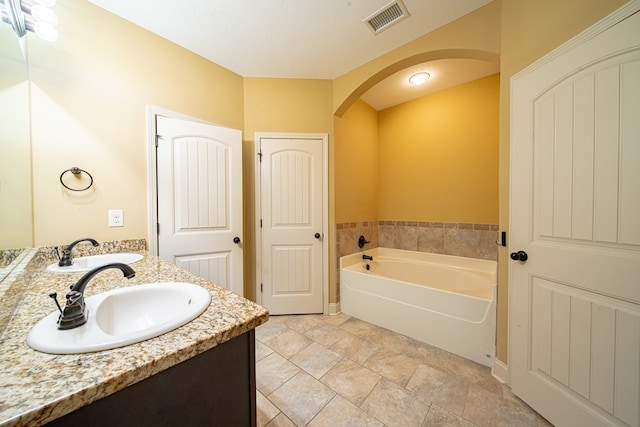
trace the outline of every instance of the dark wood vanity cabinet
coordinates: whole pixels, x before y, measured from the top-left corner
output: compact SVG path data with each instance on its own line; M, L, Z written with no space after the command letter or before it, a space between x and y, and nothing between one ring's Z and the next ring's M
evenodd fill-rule
M46 426L93 426L191 426L256 426L255 339L255 331L248 332L118 392L92 403L51 422Z

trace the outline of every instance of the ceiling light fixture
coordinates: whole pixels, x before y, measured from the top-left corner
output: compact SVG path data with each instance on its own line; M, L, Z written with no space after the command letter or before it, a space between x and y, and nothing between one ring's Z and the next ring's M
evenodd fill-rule
M19 38L21 38L26 35L27 31L32 31L45 41L56 41L58 36L56 28L58 21L57 17L53 11L48 8L55 5L55 0L0 0L0 4L4 6L1 11L2 20L10 25Z
M412 85L416 86L424 84L430 78L430 74L426 72L421 72L414 74L409 78L409 81Z

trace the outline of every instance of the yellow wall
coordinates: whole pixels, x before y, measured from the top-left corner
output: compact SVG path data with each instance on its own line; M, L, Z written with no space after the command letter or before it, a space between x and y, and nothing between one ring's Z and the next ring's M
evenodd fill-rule
M79 237L93 237L100 241L147 237L147 211L146 104L152 105L237 129L243 127L243 82L241 77L107 12L85 1L60 0L55 8L60 20L58 41L54 43L41 42L34 35L29 36L29 61L32 86L32 123L34 226L36 245L58 244L71 241ZM95 181L93 189L75 194L63 189L58 180L61 172L74 166L90 171ZM108 228L107 209L124 209L124 228Z
M255 78L244 78L244 139L253 140L255 132L281 132L306 133L321 132L328 133L332 131L332 112L331 108L332 94L332 82L328 80Z
M361 100L356 101L344 115L335 119L336 206L336 223L378 220L405 220L496 224L498 220L498 173L499 75L497 74L377 112Z
M378 219L496 224L498 220L498 183L499 75L496 74L381 111L379 115L379 200Z
M378 198L380 182L378 172L378 112L363 101L357 100L342 117L336 117L334 121L336 142L335 149L335 178L336 182L335 197L335 217L336 223L378 220Z
M329 135L329 161L330 167L329 198L333 199L333 132L332 95L332 82L327 80L254 78L244 78L244 131L243 135L244 155L243 167L244 233L244 255L245 295L255 298L255 224L256 220L255 197L255 132L300 133L325 133ZM330 299L335 302L335 285L330 286ZM333 209L330 208L330 226L333 230ZM334 273L330 272L332 279Z

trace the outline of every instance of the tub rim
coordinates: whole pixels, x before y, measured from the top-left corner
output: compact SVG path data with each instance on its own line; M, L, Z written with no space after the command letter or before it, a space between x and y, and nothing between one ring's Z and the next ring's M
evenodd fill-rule
M419 261L448 266L454 268L460 268L490 274L494 284L497 283L497 261L451 255L407 250L381 247L361 251L340 257L340 269L346 268L355 264L363 262L362 255L365 254L375 257L380 256L405 260Z

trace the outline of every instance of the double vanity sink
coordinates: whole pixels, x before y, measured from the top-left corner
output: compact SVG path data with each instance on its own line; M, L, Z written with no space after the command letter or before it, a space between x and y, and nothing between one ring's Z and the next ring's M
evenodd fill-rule
M162 416L169 422L171 415L184 413L171 406L185 398L196 413L194 405L214 404L226 410L202 409L223 416L251 414L255 417L255 366L253 329L268 320L269 314L265 308L147 253L144 248L124 246L108 247L108 251L138 256L130 260L109 256L86 261L88 270L64 274L46 269L54 261L51 248L41 248L21 275L5 291L4 304L12 300L14 305L8 308L10 316L0 320L0 364L3 368L0 377L0 427L52 424L69 426L69 417L101 406L107 408L100 416L107 420L112 413L122 418L124 412L139 413L145 405L157 412L167 407ZM85 324L68 330L58 330L57 323L60 313L49 296L52 291L66 292L92 269L97 260L110 263L125 261L135 270L135 276L128 280L116 269L103 270L88 281L84 294L88 317ZM234 408L239 394L248 396L244 407ZM245 423L228 419L219 425L237 425ZM134 408L133 403L144 399L153 399ZM201 380L200 387L194 388L192 384ZM232 394L229 390L234 387L240 389ZM74 258L75 264L84 257ZM118 403L124 398L127 404Z

